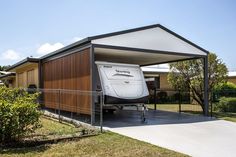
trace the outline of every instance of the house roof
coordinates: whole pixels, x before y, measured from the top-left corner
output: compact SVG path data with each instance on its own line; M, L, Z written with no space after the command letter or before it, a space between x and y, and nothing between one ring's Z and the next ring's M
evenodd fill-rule
M163 73L169 73L170 71L170 69L168 68L161 68L156 65L151 66L141 67L142 71L145 73L158 73L156 74ZM236 77L236 71L229 71L228 73L228 77Z
M232 72L228 72L228 76L231 77L236 77L236 71L230 71Z
M1 79L11 76L15 76L15 72L8 72L4 74L2 74L0 75L0 79Z
M38 63L40 59L38 58L34 58L28 57L24 59L11 66L7 69L5 70L8 71L9 71L15 68L28 62Z
M144 73L149 73L147 72L152 73L169 73L170 71L170 69L168 68L164 68L158 67L156 64L155 66L151 66L141 67L141 68Z
M173 52L172 50L176 48L178 48L178 52L182 52L181 49L182 50L186 50L187 52L194 51L195 51L195 55L199 55L199 56L208 54L209 52L201 47L195 44L179 35L163 26L159 24L153 24L155 25L151 25L137 28L120 31L95 36L91 36L71 44L60 49L45 55L39 58L29 58L29 57L13 65L9 68L8 67L7 71L14 69L15 67L19 66L28 62L38 62L41 60L53 57L69 50L72 50L77 48L78 47L90 44L102 46L104 45L96 43L104 43L104 41L109 41L109 43L112 43L110 39L115 39L117 45L117 37L123 36L125 39L125 35L132 34L136 32L143 32L149 30L154 30L156 34L152 34L151 32L151 36L157 40L158 40L158 42L153 44L152 42L148 45L155 46L150 48L149 52L151 52L153 47L157 49L153 51L160 53L159 54L159 56L163 58L163 57L167 57L168 59L167 60L175 55L176 55L176 60L180 60L184 58L187 59L188 57L189 59L192 54L190 53L189 55L183 52L181 57L181 55L177 58L178 53ZM143 43L139 40L137 44L136 38L132 38L135 40L131 41L130 43L128 38L127 37L128 42L124 41L123 42L131 44L131 47L129 47L130 45L129 44L126 48L135 48L135 47L139 42ZM166 42L162 44L162 40L167 40L167 41L172 40L172 42L176 42L177 42L177 46L175 43L173 45L169 46L170 45L165 45ZM96 49L97 53L102 53L98 51L106 51L105 48L100 47ZM161 45L164 45L167 48L171 48L166 50L161 48L158 52L158 49ZM140 48L136 49L136 51L147 51L146 47L144 45L144 49ZM127 50L123 50L125 54L126 52L124 51L133 51L134 53L134 49L125 49ZM142 36L139 36L139 39L143 41ZM116 53L117 52L112 52L110 48L110 54ZM149 38L149 39L145 41L153 41L153 40ZM132 47L132 43L136 42L136 44ZM154 54L149 54L149 57L150 58L154 58L150 56ZM150 37L147 32L146 37ZM162 35L158 34L158 30ZM114 49L113 49L113 51L119 51ZM104 46L105 46L107 42L105 42ZM120 50L123 47L119 47ZM122 43L122 39L118 43L121 41ZM158 47L154 47L156 46L160 46ZM172 48L170 47L173 46Z
M84 45L88 43L92 43L91 42L93 39L94 41L99 39L106 38L114 36L116 36L129 33L141 31L150 29L155 28L159 28L165 31L179 39L189 44L199 50L204 52L208 54L210 52L206 50L190 41L183 37L170 30L163 26L159 24L153 24L155 25L151 25L137 28L120 31L100 35L92 36L88 37L74 43L64 47L60 49L48 54L41 57L40 59L45 59L53 56L63 52L67 50L72 49L75 47Z
M3 75L8 74L13 72L4 71L0 71L0 75Z

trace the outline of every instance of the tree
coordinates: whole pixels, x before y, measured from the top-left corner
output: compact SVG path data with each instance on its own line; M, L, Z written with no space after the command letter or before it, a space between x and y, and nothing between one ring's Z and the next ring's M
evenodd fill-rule
M168 81L176 90L185 91L189 91L192 98L194 100L200 105L201 105L203 112L205 112L204 103L204 60L202 59L193 59L195 60L190 60L173 63L170 64L170 72L168 75ZM212 95L211 97L212 91L219 83L224 83L226 82L227 74L228 71L226 66L221 59L218 58L216 54L212 53L211 52L208 56L208 74L209 84L208 88L209 94L209 101L211 101Z
M5 66L0 66L0 71L4 71L11 66L9 65Z

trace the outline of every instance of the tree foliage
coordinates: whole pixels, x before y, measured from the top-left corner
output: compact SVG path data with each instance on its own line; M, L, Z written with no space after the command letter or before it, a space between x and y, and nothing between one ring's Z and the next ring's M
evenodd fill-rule
M180 62L172 63L170 64L170 68L171 72L168 75L168 81L176 90L185 91L189 91L191 94L191 96L202 108L204 112L204 60L202 59L195 59L193 60L189 60ZM226 82L227 74L228 71L226 66L221 59L218 58L216 54L212 53L211 52L208 56L208 75L209 83L208 90L210 94L209 98L211 98L211 91L220 83L224 83Z
M8 66L0 66L0 71L6 71L6 69L10 67L10 65L6 65Z
M37 96L38 98L38 93L33 94L29 94L29 93L21 89L11 89L4 87L0 87L0 143L4 143L16 140L18 140L25 135L32 132L38 127L40 126L39 123L39 117L41 113L38 109L38 105L36 102Z

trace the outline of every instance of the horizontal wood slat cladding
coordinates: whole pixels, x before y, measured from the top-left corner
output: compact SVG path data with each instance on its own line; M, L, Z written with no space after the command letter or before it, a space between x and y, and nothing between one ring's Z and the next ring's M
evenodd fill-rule
M43 75L44 89L64 89L73 90L92 91L91 87L90 60L90 50L89 48L82 51L65 56L54 60L43 63ZM89 95L74 92L66 91L61 90L59 95L59 90L53 91L45 91L44 98L45 106L49 108L59 108L59 103L62 110L91 115L91 102L92 97Z

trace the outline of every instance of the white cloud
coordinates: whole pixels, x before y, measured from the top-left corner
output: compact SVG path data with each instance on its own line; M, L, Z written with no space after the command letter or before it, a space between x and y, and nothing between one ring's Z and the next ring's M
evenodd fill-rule
M20 54L20 53L17 52L11 49L8 50L2 53L2 56L4 60L18 60L22 58Z
M40 55L44 55L57 50L65 46L63 44L58 42L58 43L53 44L47 43L43 44L37 49L37 53Z

